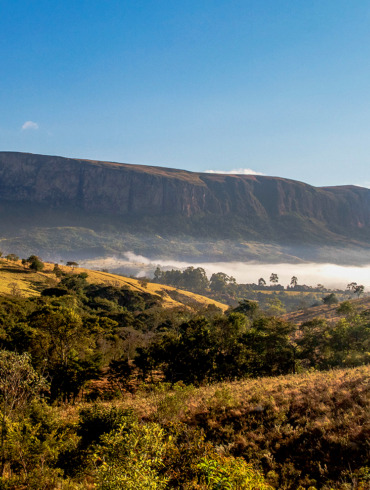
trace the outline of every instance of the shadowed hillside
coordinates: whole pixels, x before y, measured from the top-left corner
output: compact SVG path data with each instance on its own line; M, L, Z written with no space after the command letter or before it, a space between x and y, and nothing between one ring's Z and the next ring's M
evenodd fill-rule
M289 255L302 255L306 246L368 247L370 235L370 190L353 186L316 188L303 183L281 178L250 175L223 175L196 173L173 169L8 152L2 152L0 156L0 232L14 244L17 236L28 229L45 230L47 245L41 237L36 241L39 247L49 248L54 227L66 229L67 236L75 228L98 236L86 238L80 247L93 257L105 253L114 236L116 250L124 249L123 242L113 234L131 234L130 244L134 242L132 236L158 234L167 240L164 246L169 252L168 239L186 236L196 239L265 242L277 247L291 247ZM296 253L295 247L301 247L301 252ZM235 252L231 245L230 254Z

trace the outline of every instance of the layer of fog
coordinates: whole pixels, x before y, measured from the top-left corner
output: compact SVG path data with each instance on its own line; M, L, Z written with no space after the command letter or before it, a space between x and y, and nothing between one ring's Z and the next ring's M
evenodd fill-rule
M321 284L328 288L336 288L345 289L348 283L353 282L364 285L368 292L370 288L370 264L363 266L343 266L327 263L316 263L292 264L288 263L272 264L268 263L264 264L253 262L213 262L191 263L173 260L157 260L127 252L123 258L109 257L79 263L86 267L107 269L111 272L126 274L128 272L138 277L146 276L151 278L157 265L164 270L175 268L182 270L190 266L204 268L208 277L217 272L223 272L235 278L238 283L257 283L262 276L268 284L271 273L278 274L280 284L285 286L289 284L292 276L297 276L299 284L314 286Z

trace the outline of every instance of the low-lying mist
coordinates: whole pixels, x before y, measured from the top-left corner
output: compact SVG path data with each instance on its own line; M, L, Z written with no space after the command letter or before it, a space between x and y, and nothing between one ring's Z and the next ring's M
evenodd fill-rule
M299 284L314 286L321 284L328 288L336 288L345 289L348 283L353 282L364 285L368 292L370 288L370 264L362 266L344 266L327 263L301 263L297 264L287 263L228 262L208 262L190 263L181 261L153 259L129 252L124 254L124 258L108 257L81 262L80 264L89 268L103 268L113 272L129 275L153 277L154 270L157 266L166 270L174 268L183 269L190 266L204 268L209 278L215 272L223 272L235 278L238 283L257 283L262 276L268 284L271 273L276 273L279 278L279 283L285 286L289 284L292 276L296 276Z

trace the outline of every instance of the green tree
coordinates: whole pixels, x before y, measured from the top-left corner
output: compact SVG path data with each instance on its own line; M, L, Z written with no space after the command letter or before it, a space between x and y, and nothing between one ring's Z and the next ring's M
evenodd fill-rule
M212 274L212 275L210 279L210 288L212 291L219 292L225 292L230 284L234 284L236 283L235 278L224 273L220 272Z
M15 254L12 253L7 255L6 256L5 258L9 261L18 261L20 257Z
M178 334L171 332L165 333L154 341L148 348L141 349L137 349L138 354L135 360L135 365L143 372L143 378L151 369L161 367L167 381L174 383L178 381L182 381L186 383L198 384L210 377L212 373L214 360L216 351L209 321L202 316L184 323L180 326Z
M162 272L159 266L157 266L154 273L154 278L155 282L159 282L160 279L162 275Z
M93 351L96 346L94 337L87 329L79 313L72 308L61 306L45 306L31 313L28 324L36 331L30 348L37 365L46 369L51 377L51 399L75 397L82 386L90 379L97 377L99 372L100 356Z
M257 301L254 301L245 299L246 300L239 301L239 305L232 311L242 313L248 317L251 318L255 317L259 311L259 305Z
M330 294L322 298L323 303L326 305L330 306L338 303L338 299L335 293L330 293Z
M276 375L283 374L294 373L296 368L296 355L294 343L292 342L291 337L296 328L293 324L275 317L261 317L254 321L251 328L247 331L244 337L244 341L248 349L248 353L246 369L252 376Z
M270 315L278 316L283 314L286 313L286 309L284 308L283 304L280 299L276 296L275 297L269 298L266 303L268 307L267 313Z
M213 347L216 352L213 368L212 378L216 380L234 379L239 378L247 374L245 369L247 352L247 347L243 339L248 329L249 323L243 313L233 311L227 316L221 316L215 320L212 329Z
M68 275L62 278L60 282L60 286L64 286L65 287L69 290L81 295L86 287L87 289L88 283L86 279L88 277L86 273L81 273L79 274L74 274Z
M0 471L0 476L3 476L6 461L5 446L5 440L7 432L7 425L8 421L21 416L23 408L28 405L32 399L38 396L41 391L47 388L46 380L36 372L32 366L30 357L28 353L20 354L3 350L0 350L0 406L1 426L0 449L1 458Z
M358 315L349 318L341 320L335 324L329 324L325 319L315 319L301 325L301 337L297 340L299 356L304 366L311 366L320 369L327 369L335 367L351 367L368 363L370 359L369 353L370 345L370 325L367 320Z
M339 306L336 311L340 314L343 315L350 316L355 313L355 309L353 305L350 301L343 301Z
M163 476L164 459L168 445L164 430L157 424L152 423L140 424L136 421L129 421L121 424L119 429L101 436L99 445L93 457L93 464L97 481L97 488L103 490L114 490L118 489L133 490L159 490L167 488L168 477Z
M44 265L42 261L40 260L38 256L34 255L31 255L27 260L30 269L38 272L44 269Z
M183 271L182 276L181 282L184 288L189 289L196 291L201 292L208 288L209 284L208 278L204 269L199 267L197 268L192 267L188 267Z

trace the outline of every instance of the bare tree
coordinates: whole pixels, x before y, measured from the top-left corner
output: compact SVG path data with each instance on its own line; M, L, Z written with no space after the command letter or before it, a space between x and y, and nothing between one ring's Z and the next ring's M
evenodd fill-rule
M11 291L11 295L15 297L19 297L22 296L22 292L17 282L12 282L7 285L7 286L10 290Z

